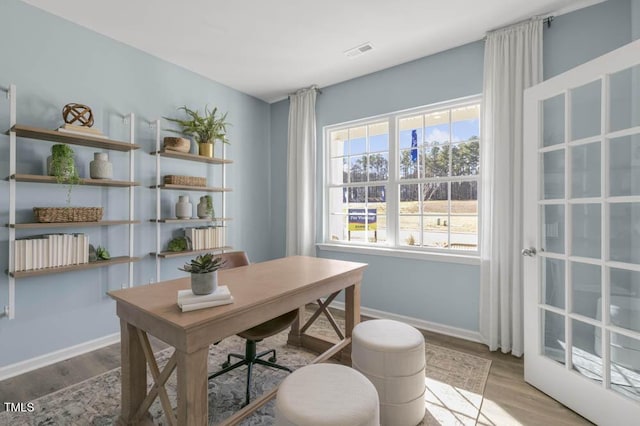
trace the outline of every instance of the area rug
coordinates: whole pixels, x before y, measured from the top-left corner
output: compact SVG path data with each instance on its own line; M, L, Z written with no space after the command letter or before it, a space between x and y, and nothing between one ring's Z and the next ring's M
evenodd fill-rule
M426 348L427 369L426 374L426 411L422 425L476 424L491 361L427 343ZM113 425L119 413L120 391L120 369L118 368L32 401L35 409L30 413L0 412L0 425L14 426L25 425L51 426L56 425ZM244 400L246 368L241 368L209 381L209 424L213 425L240 409ZM314 359L316 355L301 349L286 345L287 331L260 342L258 350L266 348L276 348L278 352L278 362L294 369L304 366ZM288 373L256 365L253 374L252 395L258 396L278 385ZM244 340L234 336L223 340L220 344L213 346L209 354L209 372L218 370L228 352L244 353ZM244 421L242 425L272 425L274 421L274 402L273 400ZM167 424L160 404L157 399L149 410L157 425ZM176 382L174 371L166 386L173 408L176 406ZM169 348L157 353L158 363L163 367L174 350Z

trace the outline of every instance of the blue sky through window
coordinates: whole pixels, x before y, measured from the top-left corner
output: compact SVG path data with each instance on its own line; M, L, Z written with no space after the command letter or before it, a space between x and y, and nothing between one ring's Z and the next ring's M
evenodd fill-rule
M479 137L479 119L471 119L452 122L453 134L453 142L457 142L469 140L473 136ZM418 142L425 140L430 144L436 142L442 143L449 140L449 124L442 124L435 126L430 126L425 128L425 139L422 138L422 129L418 129ZM400 148L411 148L411 130L400 131Z

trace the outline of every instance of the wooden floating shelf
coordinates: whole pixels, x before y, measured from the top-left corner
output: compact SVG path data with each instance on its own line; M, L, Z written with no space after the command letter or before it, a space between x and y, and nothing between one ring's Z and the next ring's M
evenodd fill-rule
M97 261L84 264L66 266L62 267L56 267L44 268L36 270L24 271L10 273L9 275L15 278L20 278L45 275L74 271L90 269L108 266L116 264L130 263L139 261L140 257L133 257L124 256L120 257L113 257L108 260Z
M163 157L173 158L191 161L207 163L212 164L230 164L234 161L225 159L213 157L206 157L198 155L193 154L167 150L152 152L151 155L159 155Z
M185 190L190 191L211 192L228 192L233 191L229 188L215 187L205 187L184 185L166 184L161 185L154 185L149 188L153 189L158 188L165 190Z
M166 219L151 219L150 222L159 223L207 223L211 222L228 221L232 218L224 218L202 219L198 218L184 219L179 219L170 218Z
M90 179L84 178L80 180L80 184L90 186L126 187L139 186L139 182L124 181L105 179ZM35 175L27 174L15 174L8 178L20 182L44 183L53 184L59 184L54 176Z
M226 246L225 247L197 250L184 251L180 252L175 252L169 251L157 253L153 252L150 255L155 256L162 258L169 258L182 257L201 253L216 252L227 251L232 249L232 247Z
M141 221L117 220L113 220L109 221L81 222L59 222L43 223L39 222L35 223L28 223L8 224L7 226L11 228L20 229L54 228L77 227L88 227L107 226L114 225L135 224L139 224Z
M14 125L9 131L15 132L16 136L45 141L50 142L56 142L89 147L121 151L129 151L139 149L139 145L125 142L96 137L89 135L80 135L73 133L65 133L54 130L44 129L35 127L20 125Z

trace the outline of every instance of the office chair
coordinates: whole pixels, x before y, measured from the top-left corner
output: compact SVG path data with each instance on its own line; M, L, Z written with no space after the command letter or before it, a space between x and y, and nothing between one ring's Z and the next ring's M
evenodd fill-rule
M258 364L291 372L290 368L277 364L276 349L271 349L258 353L256 352L256 344L265 338L272 336L279 333L289 327L297 317L297 309L267 321L249 329L237 334L246 340L245 355L233 353L227 355L227 361L222 364L222 370L209 375L208 380L212 379L244 365L248 367L247 373L245 406L249 404L250 400L250 393L253 364ZM226 261L222 269L228 269L248 265L249 261L245 252L241 251L231 252L220 255L224 261ZM231 358L238 358L238 362L231 364ZM261 359L270 354L272 355L266 360Z

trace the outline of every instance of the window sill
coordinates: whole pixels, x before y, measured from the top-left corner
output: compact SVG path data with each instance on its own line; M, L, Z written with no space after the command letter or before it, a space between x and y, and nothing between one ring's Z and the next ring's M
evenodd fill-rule
M393 257L431 261L472 265L480 265L480 259L479 255L466 255L455 253L439 253L410 250L405 250L396 248L378 247L370 247L344 244L328 243L319 243L315 246L320 250L327 251L353 253L371 255Z

